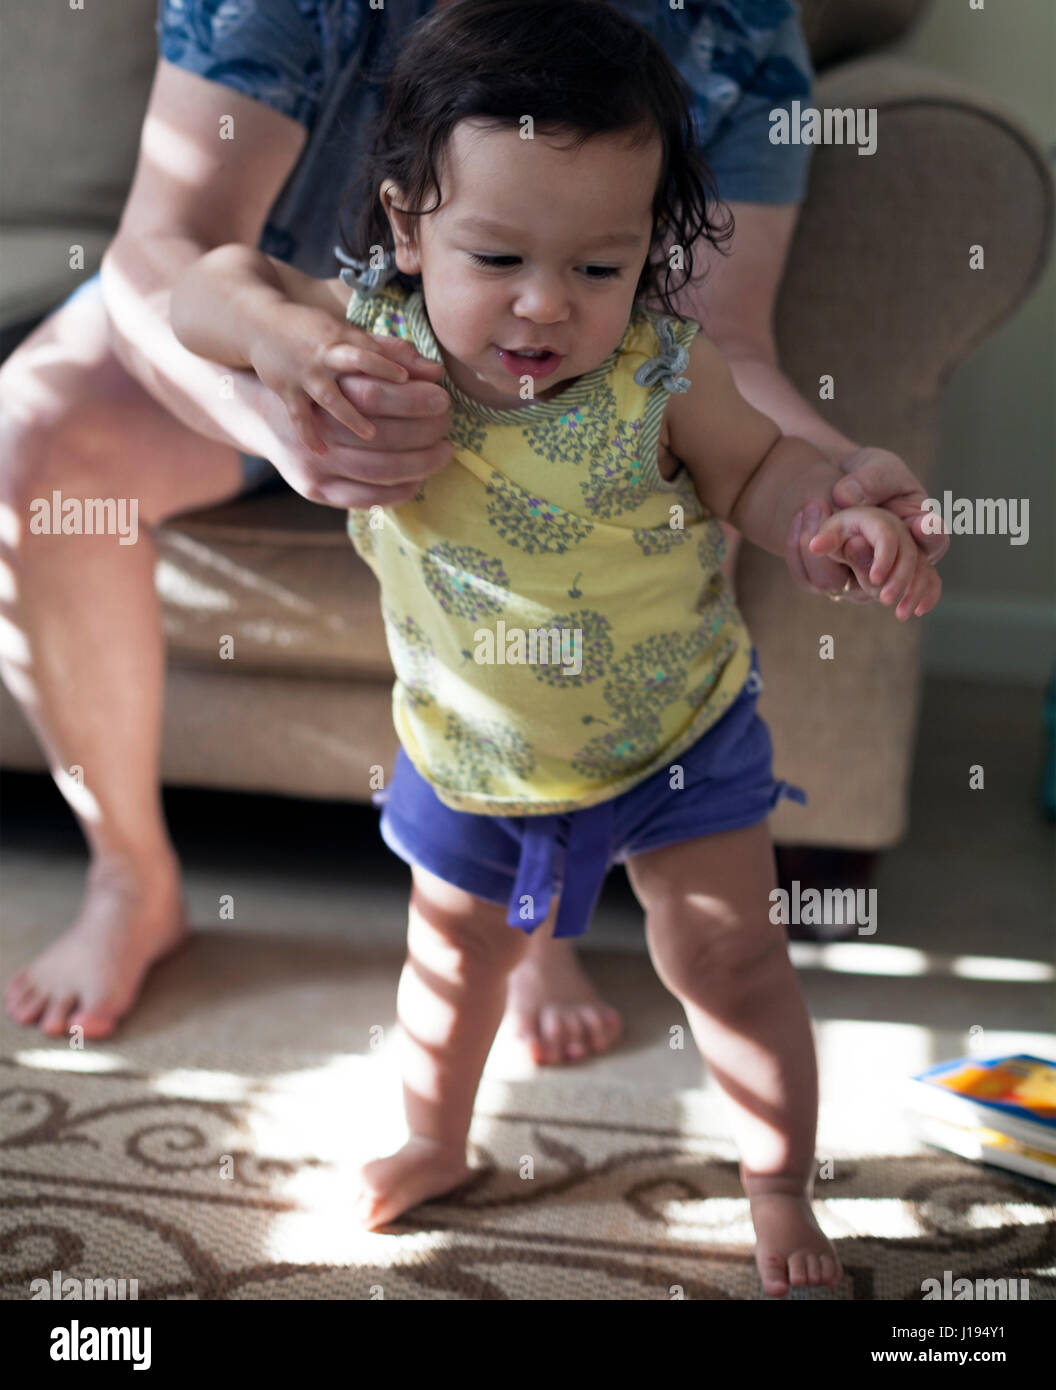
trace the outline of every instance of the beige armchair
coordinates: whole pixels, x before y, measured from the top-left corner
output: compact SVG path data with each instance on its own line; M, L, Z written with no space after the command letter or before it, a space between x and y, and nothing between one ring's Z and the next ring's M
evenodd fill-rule
M921 7L920 0L803 0L803 18L818 75L816 105L878 108L880 139L875 155L861 158L851 146L815 149L809 190L777 309L781 365L807 399L817 401L820 376L835 376L835 399L817 404L850 437L899 452L927 486L935 463L940 390L949 374L1026 296L1046 261L1054 192L1042 153L1017 121L968 89L873 51L902 32ZM165 782L367 801L370 764L390 766L397 746L390 715L391 675L373 577L346 541L343 512L313 505L284 488L179 518L159 530L158 589L162 597L169 654L162 769ZM838 607L796 590L779 559L744 544L737 572L737 594L759 650L765 685L760 707L774 737L776 774L807 788L810 806L782 803L771 820L776 841L877 849L896 843L904 832L918 699L920 624L898 625L887 610ZM100 2L87 41L28 4L4 18L9 51L20 43L19 25L39 61L5 76L4 109L11 115L1 247L7 272L0 306L6 349L70 291L65 248L79 240L88 250L87 276L95 269L120 213L156 53L151 5L132 18L124 5ZM44 770L45 762L13 699L0 687L4 766ZM987 275L969 271L969 244L986 245ZM78 148L77 111L94 110L92 137ZM819 637L835 637L836 660L817 659ZM234 636L236 660L219 659L223 635ZM41 80L50 64L61 71L61 84Z

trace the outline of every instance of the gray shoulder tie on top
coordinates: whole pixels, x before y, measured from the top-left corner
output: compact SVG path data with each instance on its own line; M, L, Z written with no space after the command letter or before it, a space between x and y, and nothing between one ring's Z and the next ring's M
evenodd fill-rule
M681 394L689 390L691 384L690 380L678 374L688 365L689 353L687 348L676 343L672 324L669 318L659 320L657 329L663 350L661 355L651 358L636 370L633 379L637 384L649 387L659 382L668 392Z
M372 266L369 259L361 260L350 257L338 246L334 246L334 254L347 268L340 271L340 278L345 284L357 289L363 298L371 298L398 273L393 251L389 250L385 252L382 267Z

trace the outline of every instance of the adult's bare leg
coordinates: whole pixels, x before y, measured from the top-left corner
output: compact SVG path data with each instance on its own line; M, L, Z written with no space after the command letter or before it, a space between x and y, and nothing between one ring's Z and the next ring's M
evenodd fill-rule
M90 288L52 313L0 368L0 630L0 673L38 735L53 776L86 835L91 861L80 911L55 942L12 978L5 1000L10 1017L56 1036L79 1024L87 1037L105 1037L133 1004L149 966L184 940L188 929L177 857L164 820L159 787L160 731L164 673L164 640L154 577L156 549L149 527L167 517L235 496L243 486L237 451L196 434L159 406L112 356L102 298ZM138 498L139 539L123 546L114 535L29 534L30 500L51 497L54 488L65 498Z

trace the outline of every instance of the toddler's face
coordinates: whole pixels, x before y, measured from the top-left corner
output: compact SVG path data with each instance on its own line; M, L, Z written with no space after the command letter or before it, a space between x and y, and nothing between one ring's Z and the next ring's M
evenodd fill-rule
M577 150L560 148L543 136L523 140L517 131L464 120L453 130L441 171L442 201L437 211L411 220L391 208L405 205L401 191L390 179L379 190L394 232L397 265L404 273L421 274L427 312L451 381L474 399L499 408L520 405L521 376L532 375L535 399L550 399L577 377L601 364L618 345L628 325L635 289L651 243L653 194L660 174L662 151L659 137L634 150L623 136L606 135L589 139ZM549 347L556 355L534 364L509 352L524 347Z

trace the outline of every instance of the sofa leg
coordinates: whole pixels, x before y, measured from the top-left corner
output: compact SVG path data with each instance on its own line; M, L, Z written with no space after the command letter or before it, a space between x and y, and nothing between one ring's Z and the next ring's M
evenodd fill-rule
M809 889L866 890L872 885L879 856L878 851L850 850L814 845L775 845L775 855L779 886L794 899L796 892L793 884L797 883L800 896ZM792 922L787 927L789 939L795 941L833 941L859 939L857 926L853 923L815 925Z

